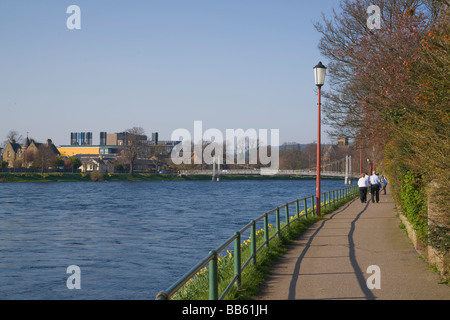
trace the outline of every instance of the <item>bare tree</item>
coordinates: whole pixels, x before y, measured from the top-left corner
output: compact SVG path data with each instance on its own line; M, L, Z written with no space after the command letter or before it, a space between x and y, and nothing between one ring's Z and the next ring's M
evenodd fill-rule
M35 152L32 150L26 150L23 154L23 165L26 169L27 168L35 161Z
M23 139L22 135L17 131L13 130L10 130L6 136L6 140L2 143L2 146L5 147L9 142L13 140L17 143L21 144L21 143Z
M145 134L145 130L141 127L134 127L126 130L125 146L124 151L124 157L126 161L129 165L129 173L134 175L135 166L138 158L148 156L147 151L149 150L148 145L147 137Z
M290 143L284 143L280 149L280 168L283 169L292 170L296 170L301 169L302 159L301 155L302 155L301 149L299 144L292 142Z
M37 153L36 151L34 159L36 165L41 168L41 174L46 170L53 164L54 164L56 156L51 147L45 144L41 144L38 148Z
M380 30L370 30L367 25L367 8L373 3L368 0L346 0L341 2L341 14L334 13L331 19L325 18L314 26L323 35L319 45L320 52L329 59L328 70L331 90L324 92L325 101L324 108L327 123L332 125L336 136L356 137L363 130L372 144L384 145L392 128L389 124L401 121L406 105L410 105L415 96L416 86L407 86L409 73L404 72L421 46L421 40L427 29L423 15L413 13L423 7L423 0L401 0L397 1L383 0L375 1L381 10L382 26Z

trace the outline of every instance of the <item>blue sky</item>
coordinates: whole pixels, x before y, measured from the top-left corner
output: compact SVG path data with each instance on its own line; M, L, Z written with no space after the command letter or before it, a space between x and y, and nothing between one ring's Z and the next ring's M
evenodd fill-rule
M93 132L95 144L101 131L119 132L134 126L143 127L148 135L157 131L161 139L168 139L176 128L185 128L193 132L194 120L202 120L204 130L215 127L225 133L225 129L280 129L280 143L291 141L309 143L315 141L317 133L317 100L313 69L319 60L327 64L317 48L321 35L313 28L313 22L320 21L322 11L329 16L333 7L338 8L339 0L304 1L296 0L169 0L128 1L84 0L58 1L2 0L0 4L0 141L4 140L9 130L15 130L41 141L51 138L57 145L70 144L70 132ZM81 30L70 30L66 27L67 7L73 4L81 8ZM327 135L323 133L322 142L329 142Z

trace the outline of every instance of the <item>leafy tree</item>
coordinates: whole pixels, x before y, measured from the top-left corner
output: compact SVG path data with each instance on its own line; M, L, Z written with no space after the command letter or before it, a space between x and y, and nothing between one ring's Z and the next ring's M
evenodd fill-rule
M65 166L66 169L71 169L73 173L74 171L74 170L78 169L82 164L80 160L76 157L69 157L65 162L64 166Z
M56 156L55 158L54 165L56 168L62 167L66 164L65 163L64 159L60 156Z

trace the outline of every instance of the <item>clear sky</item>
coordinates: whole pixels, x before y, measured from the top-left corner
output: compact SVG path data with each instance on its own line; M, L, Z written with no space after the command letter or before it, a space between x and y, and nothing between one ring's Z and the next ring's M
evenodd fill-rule
M204 129L217 128L225 134L225 129L280 129L280 143L289 142L309 143L317 140L317 99L313 68L320 60L326 65L327 61L321 56L317 47L321 36L313 27L313 23L321 20L322 11L329 16L332 8L338 8L339 0L303 1L299 0L116 0L50 0L0 0L0 142L12 129L41 141L51 138L57 145L70 144L70 132L93 132L94 143L98 143L99 131L120 132L135 126L143 127L148 135L157 131L161 140L168 140L175 129L185 128L193 132L194 120L202 120ZM70 15L66 11L71 4L81 8L81 30L69 30L65 24ZM322 142L329 142L327 135L323 133Z

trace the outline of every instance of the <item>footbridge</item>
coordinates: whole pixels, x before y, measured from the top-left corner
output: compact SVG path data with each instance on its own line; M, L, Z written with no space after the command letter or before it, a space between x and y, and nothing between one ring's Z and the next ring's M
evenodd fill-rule
M223 170L218 171L214 172L214 170L183 170L178 174L187 176L190 175L207 175L211 176L215 174L216 175L267 175L290 176L309 176L313 177L316 176L316 170L309 169L303 170L274 170L267 168L263 168L259 169L245 169ZM357 179L358 175L353 173L346 174L345 172L333 171L322 171L321 174L322 177L330 177L343 178L347 177L353 179Z

